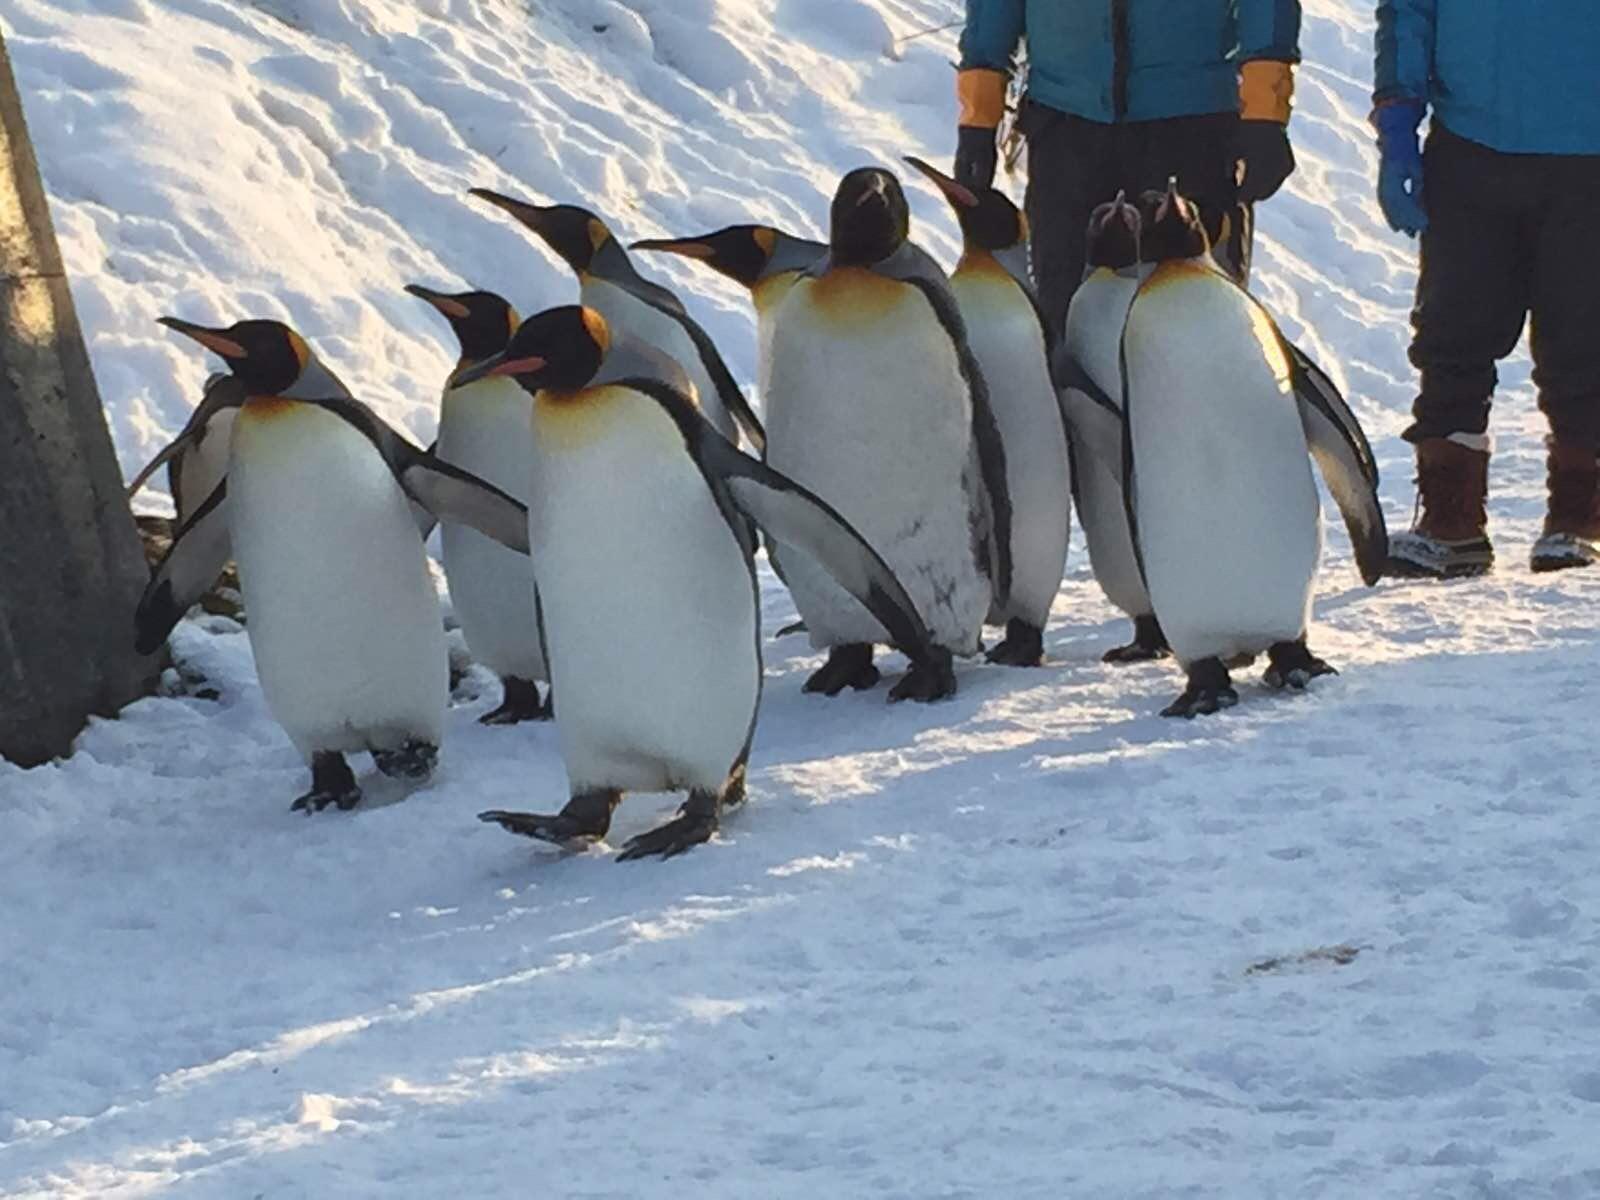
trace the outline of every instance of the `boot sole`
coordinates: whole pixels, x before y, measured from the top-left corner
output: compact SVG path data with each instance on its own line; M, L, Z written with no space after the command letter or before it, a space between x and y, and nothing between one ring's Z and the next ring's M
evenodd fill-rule
M1493 561L1449 564L1444 566L1424 565L1408 559L1391 557L1387 562L1385 574L1391 577L1421 579L1446 580L1479 577L1490 574L1493 569Z

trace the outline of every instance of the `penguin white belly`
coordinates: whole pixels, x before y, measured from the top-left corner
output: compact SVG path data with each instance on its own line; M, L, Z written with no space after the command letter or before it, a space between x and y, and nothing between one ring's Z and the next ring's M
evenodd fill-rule
M1127 521L1122 482L1122 420L1077 390L1068 388L1062 400L1072 429L1079 515L1095 578L1112 604L1132 618L1152 613L1151 601L1139 569ZM1114 402L1121 403L1120 344L1128 310L1139 281L1102 268L1091 275L1074 295L1066 323L1065 348Z
M234 424L228 499L229 521L256 665L268 706L302 754L395 747L412 737L439 744L447 697L448 663L437 595L406 497L380 453L361 432L334 414L309 403L257 400L245 405Z
M976 653L992 589L979 569L974 535L975 459L972 448L970 399L953 345L920 290L855 268L800 280L775 314L767 417L768 461L833 505L887 561L909 593L937 644L963 655ZM878 622L803 555L789 554L783 560L787 582L815 647L888 640Z
M1135 512L1147 579L1156 614L1180 662L1262 651L1277 641L1293 641L1304 635L1321 541L1320 508L1288 369L1266 320L1234 286L1211 274L1169 265L1153 279L1132 310L1126 333Z
M535 447L530 519L552 682L559 699L558 735L572 787L652 791L721 788L746 743L759 695L758 613L752 576L743 552L676 426L656 401L629 389L597 387L569 398L540 393L534 415Z
M998 266L959 271L951 280L967 327L969 342L984 376L1004 449L1011 510L1012 584L1009 604L1003 611L991 610L988 619L996 624L1015 617L1043 627L1059 587L1068 552L1072 485L1065 429L1049 370L1042 326L1031 302L1015 281Z
M607 323L667 355L681 366L693 384L701 412L719 432L736 444L740 441L737 425L725 407L693 341L681 323L668 314L636 297L619 286L586 274L580 288L581 303L599 312Z
M532 559L508 549L467 526L445 521L441 530L443 559L455 610L471 655L500 675L528 679L548 678L536 621ZM532 451L531 397L511 379L493 378L446 392L442 405L437 452L442 459L473 473L525 503L529 493Z
M169 477L178 525L182 525L209 497L228 469L232 428L237 412L235 408L225 408L215 413L206 423L199 443L183 451L172 464Z

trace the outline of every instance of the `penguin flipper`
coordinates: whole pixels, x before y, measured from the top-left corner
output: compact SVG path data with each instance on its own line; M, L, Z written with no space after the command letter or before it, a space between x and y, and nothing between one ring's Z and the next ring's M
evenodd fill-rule
M766 450L766 435L762 424L729 370L711 338L701 326L691 318L682 315L680 322L694 346L718 393L718 398L758 454L764 457Z
M1308 445L1345 522L1364 583L1374 585L1382 575L1388 558L1388 534L1377 492L1378 474L1373 454L1358 421L1331 380L1311 359L1284 338L1283 345L1292 367L1294 390Z
M488 482L425 451L414 450L396 473L402 487L414 503L438 519L466 525L514 551L525 554L530 552L526 506Z
M126 488L126 496L131 499L160 467L169 462L174 462L199 441L208 422L222 409L242 405L244 398L244 387L234 376L219 373L209 376L205 383L203 397L176 438L159 452L146 466L142 468Z
M734 506L786 547L808 555L873 615L889 634L894 644L915 661L928 661L934 656L931 636L913 601L884 559L834 508L804 487L718 438L703 437L698 455L704 471L722 482Z
M135 647L139 654L151 654L163 643L182 616L215 582L231 554L231 535L226 510L226 476L174 536L170 547L146 588L135 611Z

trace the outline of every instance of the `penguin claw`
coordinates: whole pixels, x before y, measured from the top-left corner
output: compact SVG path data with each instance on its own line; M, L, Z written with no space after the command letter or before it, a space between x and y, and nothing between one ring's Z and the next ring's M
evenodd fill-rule
M478 813L478 819L486 823L497 824L509 832L571 849L581 849L601 839L605 833L582 828L578 822L565 813L548 815L497 810L490 810Z
M718 828L716 816L702 813L681 813L676 818L657 828L631 838L618 856L617 861L631 861L657 856L666 859L685 852L695 846L709 841Z
M553 693L546 700L541 700L537 687L532 681L508 678L504 682L504 697L501 706L477 718L480 724L491 726L511 725L527 721L548 721L554 718Z
M836 696L847 687L857 691L870 689L880 681L881 673L872 663L872 647L868 645L849 644L831 648L827 662L806 680L802 690L807 693L820 693L829 697Z
M1303 642L1278 643L1269 649L1269 665L1263 676L1264 685L1275 690L1289 689L1303 692L1314 678L1339 674L1335 668L1309 651Z
M291 805L291 812L303 812L309 815L321 812L331 805L335 806L341 811L349 811L355 808L361 799L361 792L357 789L353 791L330 792L314 790L297 798Z
M1036 667L1043 663L1042 629L1019 620L1013 620L1008 623L1006 637L986 654L986 660L992 664L1020 667Z
M1230 684L1219 688L1189 688L1161 712L1162 716L1189 719L1202 715L1210 715L1234 706L1238 703L1238 694Z
M1113 665L1126 665L1143 662L1160 660L1170 656L1170 650L1164 647L1147 646L1136 641L1107 651L1102 656L1102 662Z
M930 702L952 697L956 694L957 686L950 654L946 651L931 660L913 663L907 673L891 690L888 697L890 704L909 699L919 702Z

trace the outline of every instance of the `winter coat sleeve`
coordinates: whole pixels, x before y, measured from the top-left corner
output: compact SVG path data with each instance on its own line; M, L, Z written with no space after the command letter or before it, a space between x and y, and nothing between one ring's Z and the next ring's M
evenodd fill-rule
M1438 0L1380 0L1377 11L1376 56L1374 102L1379 104L1402 99L1427 100L1429 93L1429 81L1434 53Z
M1299 42L1302 8L1299 0L1236 0L1239 47L1237 61L1241 63L1257 60L1296 62L1300 61Z
M961 67L1010 71L1012 57L1024 33L1025 0L966 0L966 20L960 41Z

